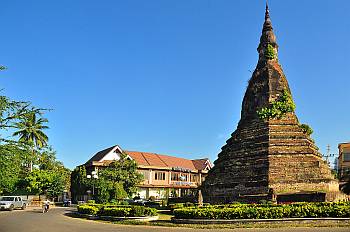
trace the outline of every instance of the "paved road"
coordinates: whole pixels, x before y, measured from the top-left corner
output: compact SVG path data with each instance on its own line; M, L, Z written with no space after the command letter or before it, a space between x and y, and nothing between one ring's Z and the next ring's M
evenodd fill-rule
M253 229L238 229L230 230L224 229L216 230L212 229L208 230L201 229L173 228L160 227L140 226L118 225L84 220L65 216L65 212L69 214L70 210L66 208L53 208L48 213L44 214L41 213L40 209L33 209L29 208L25 211L17 210L10 212L0 211L0 232L80 232L116 232L120 231L131 232L160 232L164 231L169 232L191 232L218 231L222 232L226 231L245 232L250 232L254 231L261 232L306 232L349 232L350 228L303 228Z

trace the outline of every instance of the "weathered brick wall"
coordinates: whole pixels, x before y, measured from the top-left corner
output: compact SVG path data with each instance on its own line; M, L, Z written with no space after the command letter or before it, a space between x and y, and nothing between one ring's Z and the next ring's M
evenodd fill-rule
M268 125L260 120L256 120L242 127L238 128L227 142L227 144L223 147L218 159L214 162L215 166L209 173L203 185L205 187L203 193L204 198L208 201L215 202L219 202L236 201L240 195L257 194L266 194L268 190Z
M269 184L270 188L273 188L276 194L289 192L318 191L323 192L336 191L335 187L336 183L334 178L328 165L322 158L317 148L314 143L308 135L304 134L299 126L298 120L294 114L290 113L280 120L269 120Z

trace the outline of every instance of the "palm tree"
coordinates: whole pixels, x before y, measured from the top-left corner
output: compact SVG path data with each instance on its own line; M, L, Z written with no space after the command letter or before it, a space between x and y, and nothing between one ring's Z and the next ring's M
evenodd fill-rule
M41 118L37 119L36 114L38 113L34 112L32 112L27 114L22 117L21 118L19 122L15 123L15 127L19 129L19 130L13 133L13 136L19 136L19 142L22 142L30 146L31 146L32 150L33 156L35 155L35 147L37 148L41 148L46 146L48 141L48 137L42 130L50 128L47 126L42 124L49 122L46 118ZM30 161L30 171L32 171L32 165L33 167L32 161Z

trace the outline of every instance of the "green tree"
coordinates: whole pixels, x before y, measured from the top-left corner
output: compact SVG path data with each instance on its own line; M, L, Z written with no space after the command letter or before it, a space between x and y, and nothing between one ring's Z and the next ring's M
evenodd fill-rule
M26 184L26 188L30 193L42 195L43 194L52 198L55 198L62 194L64 190L68 190L70 187L70 175L71 173L69 169L65 168L63 164L56 159L55 152L50 148L46 148L42 153L38 162L38 168L34 168L25 179Z
M29 148L25 146L20 146L16 143L9 143L0 145L0 194L3 193L10 194L14 193L19 194L26 194L26 183L24 180L28 173L28 169L24 168L27 163L26 158L30 152Z
M65 190L66 186L66 177L61 173L54 170L47 170L33 169L33 170L25 179L28 184L27 189L30 193L37 194L41 195L44 194L52 198L54 198L61 194Z
M65 167L64 167L63 163L57 160L56 157L56 152L51 148L46 148L41 154L38 162L38 166L40 170L42 170L49 171L54 173L50 187L49 189L48 187L48 195L52 197L56 197L60 194L65 190L69 190L71 181L70 180L71 175L71 171Z
M87 175L86 171L85 166L82 165L77 167L71 172L71 184L70 188L73 200L78 200L79 196L85 195L89 187L89 185L88 181L86 177Z
M37 113L33 112L31 112L24 115L19 118L19 122L17 122L13 125L19 130L15 132L14 131L13 136L19 136L19 141L32 147L32 149L33 159L36 155L35 147L36 148L42 148L46 146L47 145L48 137L43 131L44 129L48 129L49 127L45 125L43 125L49 121L45 118L38 118L37 120ZM33 167L33 163L31 159L30 166L30 171L32 171Z
M98 180L96 186L98 190L97 195L97 199L100 201L104 200L105 202L109 197L108 201L115 199L122 199L127 197L131 197L134 192L135 194L137 190L137 186L143 179L143 175L137 172L137 165L135 161L128 158L127 154L121 154L120 159L113 162L107 167L100 171ZM104 197L101 196L104 195Z
M25 194L24 190L39 194L44 194L54 197L62 193L62 191L70 188L70 170L64 167L62 163L56 160L55 152L51 148L47 148L48 136L42 131L48 128L45 124L49 121L41 116L46 109L36 108L30 102L24 101L14 101L5 96L0 95L0 186L0 193L18 193ZM18 142L14 140L14 137L6 138L1 134L2 131L6 131L6 134L10 134L14 131L13 136L19 136ZM33 168L33 160L39 165L34 171L28 174L28 169L24 167L29 165L31 172ZM4 66L0 65L0 71L6 69Z
M46 110L44 109L37 108L33 106L32 106L30 102L20 101L16 101L12 100L5 96L1 95L0 98L0 129L4 129L6 130L16 128L15 123L20 119L26 115L32 113L41 113ZM10 142L14 142L11 140L6 140L3 138L0 139L3 141Z
M16 187L21 178L22 162L23 153L26 152L13 145L8 144L4 145L0 145L0 194L7 193L11 193L16 191Z
M98 191L98 193L94 196L96 201L96 202L101 203L105 203L110 201L111 199L110 191L111 189L111 185L110 187L109 182L102 179L99 179L97 183L96 187Z

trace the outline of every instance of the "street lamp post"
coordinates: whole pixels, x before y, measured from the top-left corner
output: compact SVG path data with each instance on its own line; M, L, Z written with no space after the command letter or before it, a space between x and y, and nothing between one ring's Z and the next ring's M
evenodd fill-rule
M86 176L87 178L92 180L93 189L92 190L92 195L95 200L95 195L94 186L95 180L98 179L98 176L96 171L92 171L91 174L92 175L88 175Z

